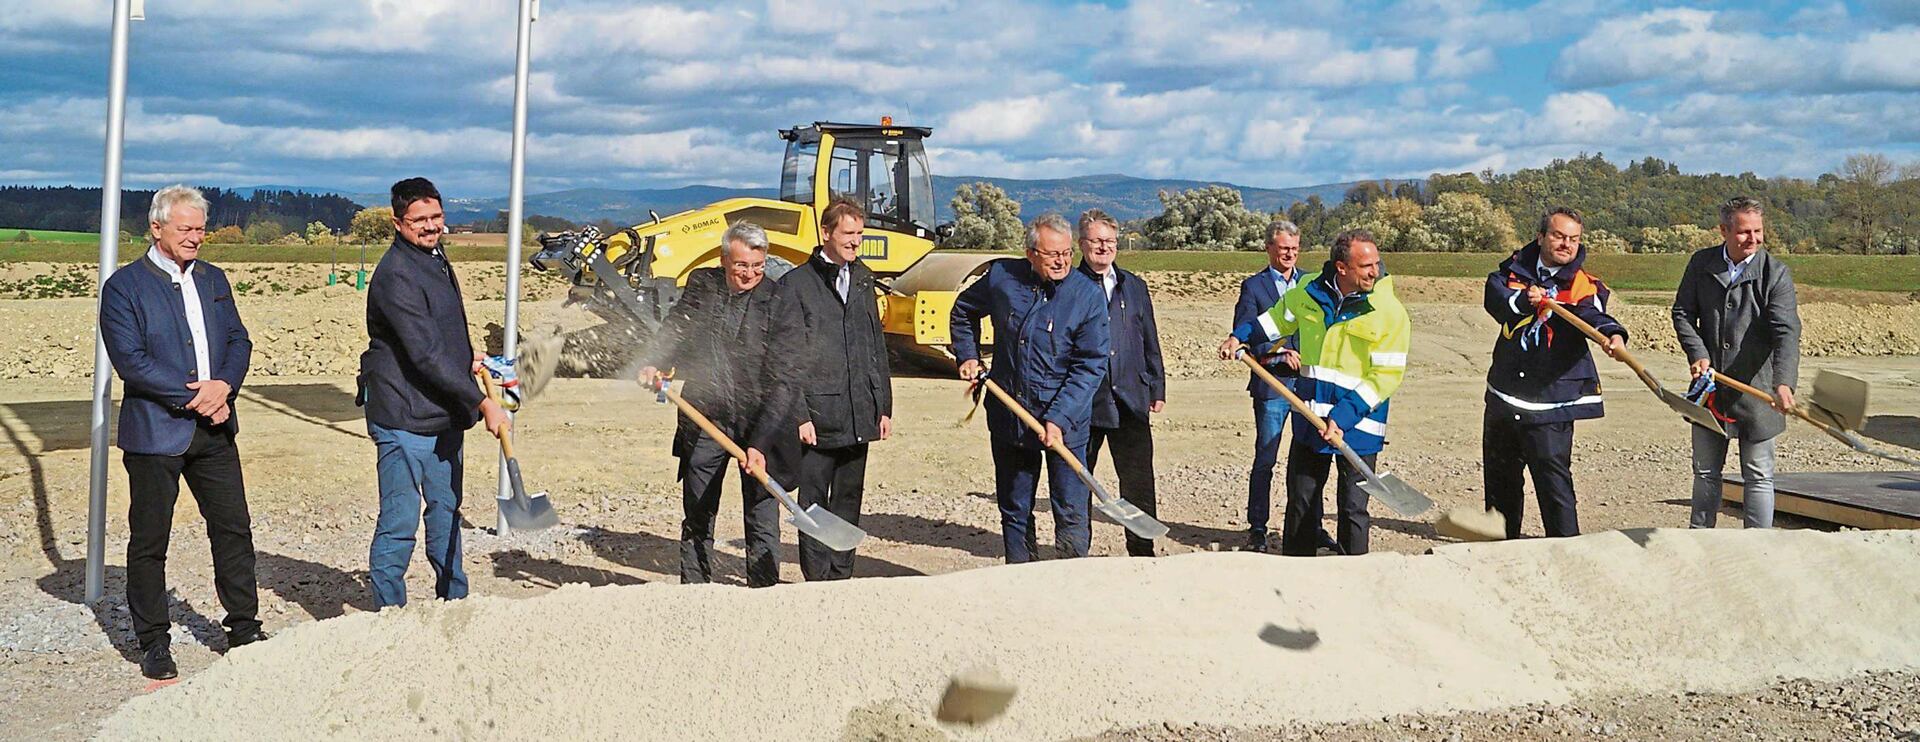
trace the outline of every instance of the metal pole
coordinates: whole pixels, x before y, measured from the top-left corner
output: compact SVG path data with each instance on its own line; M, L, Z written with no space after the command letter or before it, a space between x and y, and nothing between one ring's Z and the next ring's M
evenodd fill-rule
M105 283L117 265L121 202L121 166L124 136L124 106L126 87L126 61L132 0L114 0L106 141L99 234L98 294L103 296ZM91 447L84 598L87 604L97 604L103 593L107 473L109 442L108 414L113 371L97 321L91 423Z
M531 26L537 14L538 0L519 0L519 7L510 171L509 206L506 261L507 265L503 353L508 360L517 357L517 328L520 282L528 76L531 39ZM505 453L499 456L497 498L503 500L511 496ZM511 529L503 514L497 516L496 532L506 536Z

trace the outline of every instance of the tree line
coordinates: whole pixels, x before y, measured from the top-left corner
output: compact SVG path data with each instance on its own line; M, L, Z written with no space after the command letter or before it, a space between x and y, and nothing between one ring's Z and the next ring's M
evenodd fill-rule
M1734 195L1750 195L1767 205L1770 248L1777 251L1907 255L1920 252L1920 161L1900 166L1878 153L1849 156L1836 170L1813 179L1682 173L1676 164L1652 157L1617 167L1598 153L1508 173L1434 173L1424 182L1363 182L1349 189L1339 203L1330 205L1314 196L1273 214L1249 210L1237 189L1215 186L1158 194L1164 211L1156 216L1123 224L1123 246L1191 250L1259 250L1272 219L1285 218L1301 228L1303 246L1326 246L1344 229L1368 228L1383 249L1412 252L1508 252L1533 239L1539 215L1558 205L1578 209L1585 218L1586 245L1594 252L1679 253L1719 243L1717 206ZM1019 249L1022 233L1019 203L990 183L974 183L959 188L950 206L956 217L952 248Z
M212 188L201 189L209 204L208 222L210 230L229 225L269 238L260 242L274 242L286 234L305 231L308 226L316 222L335 232L343 232L360 206L342 196L281 190L256 190L244 196L234 191ZM99 228L101 193L100 188L0 186L0 225L20 229L94 232ZM145 234L154 190L124 190L121 201L120 230L134 234Z

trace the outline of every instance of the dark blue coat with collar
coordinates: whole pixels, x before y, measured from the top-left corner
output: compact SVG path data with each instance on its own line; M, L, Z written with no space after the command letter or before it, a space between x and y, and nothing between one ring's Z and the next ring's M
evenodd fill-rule
M196 394L185 385L197 379L197 365L182 292L165 271L143 253L141 257L112 274L103 286L100 310L101 334L116 374L124 381L125 397L119 416L118 447L132 454L181 455L189 448L196 424L212 424L184 407ZM189 267L200 299L211 375L231 386L228 401L230 408L248 372L252 345L237 311L228 279L219 268L197 259ZM218 429L237 434L237 415L233 415Z
M982 357L978 342L981 319L991 319L994 335L994 360L988 376L1039 420L1059 426L1069 447L1087 441L1094 396L1106 372L1110 340L1104 289L1076 270L1057 282L1043 280L1023 258L994 260L986 274L958 296L951 312L952 351L961 362ZM989 395L986 405L989 431L996 442L1027 448L1039 448L1038 437Z
M1279 303L1282 295L1274 283L1268 269L1263 269L1243 280L1235 306L1232 327L1239 327L1253 323L1257 317ZM1249 343L1249 351L1259 358L1266 359L1283 348L1295 348L1296 338L1289 337L1277 342L1265 340ZM1279 399L1280 395L1249 370L1248 392L1255 401ZM1292 390L1299 391L1298 372L1282 363L1268 363L1267 368ZM1296 266L1296 282L1308 275Z
M1151 402L1165 400L1166 384L1162 352L1148 286L1137 275L1113 265L1116 279L1113 295L1106 300L1110 341L1108 371L1094 396L1091 425L1103 428L1119 428L1123 415L1136 419L1148 419ZM1101 279L1083 261L1076 270L1101 287Z
M472 373L473 351L460 287L449 263L443 258L397 238L378 264L368 288L366 319L370 346L361 356L360 384L364 395L367 421L383 427L427 435L471 428L479 418L478 407L485 395Z
M1583 246L1572 261L1542 276L1540 269L1540 248L1536 241L1515 252L1489 274L1484 293L1484 308L1501 326L1495 341L1485 397L1488 411L1524 425L1564 422L1602 417L1604 412L1597 370L1588 338L1544 306L1534 307L1526 297L1531 286L1549 287L1559 303L1603 334L1628 336L1627 330L1607 312L1612 297L1605 284L1582 268L1588 251Z

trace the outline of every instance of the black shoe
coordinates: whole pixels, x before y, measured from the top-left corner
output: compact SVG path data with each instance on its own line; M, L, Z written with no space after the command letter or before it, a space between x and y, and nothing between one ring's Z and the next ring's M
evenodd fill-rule
M228 632L229 651L251 644L269 639L270 635L258 627L244 632Z
M142 673L145 677L155 680L168 680L178 677L177 666L171 655L169 645L162 643L144 651L140 664Z
M1264 553L1269 549L1269 534L1265 528L1248 530L1248 541L1242 550Z
M1345 553L1338 543L1325 529L1320 529L1318 536L1317 548L1330 550L1333 554L1340 555Z

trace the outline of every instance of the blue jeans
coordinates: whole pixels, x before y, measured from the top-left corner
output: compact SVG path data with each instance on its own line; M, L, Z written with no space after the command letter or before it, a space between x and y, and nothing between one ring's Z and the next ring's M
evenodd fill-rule
M469 586L462 564L459 508L462 502L462 445L465 431L448 431L431 436L387 428L368 422L369 434L376 446L380 511L369 555L369 574L377 607L406 605L405 577L422 520L422 507L424 502L427 559L435 574L435 596L447 600L465 598Z
M1690 528L1714 528L1722 501L1722 485L1720 481L1730 441L1696 426L1689 426L1692 430L1692 486ZM1772 528L1775 507L1775 490L1773 480L1775 457L1775 438L1758 441L1740 439L1738 449L1743 487L1743 526L1747 528Z
M1283 398L1252 400L1257 432L1254 460L1249 477L1249 490L1247 504L1247 522L1250 530L1265 531L1269 520L1272 485L1281 440L1291 409L1289 403Z
M1090 547L1090 490L1066 462L1055 453L994 442L992 452L996 474L997 498L1001 516L1006 562L1010 564L1030 562L1037 558L1034 511L1035 498L1043 455L1050 487L1050 508L1053 512L1056 554L1061 558L1086 557ZM1077 458L1086 459L1087 438L1067 447Z

